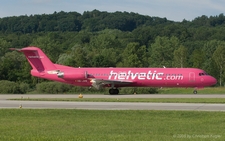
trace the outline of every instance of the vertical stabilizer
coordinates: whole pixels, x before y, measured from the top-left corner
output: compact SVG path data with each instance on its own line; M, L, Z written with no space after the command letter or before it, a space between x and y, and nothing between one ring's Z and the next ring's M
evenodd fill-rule
M55 66L51 61L44 53L42 50L36 47L24 47L26 48L18 49L13 49L24 53L26 57L33 69L33 70L37 70L39 72L43 72L47 70L56 70L56 67Z

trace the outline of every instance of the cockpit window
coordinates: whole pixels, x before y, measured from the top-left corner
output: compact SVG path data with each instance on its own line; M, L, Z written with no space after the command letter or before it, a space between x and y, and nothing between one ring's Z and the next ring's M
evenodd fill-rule
M203 73L199 73L199 77L200 76L206 75Z
M209 75L205 72L201 72L200 74L199 72L199 76Z

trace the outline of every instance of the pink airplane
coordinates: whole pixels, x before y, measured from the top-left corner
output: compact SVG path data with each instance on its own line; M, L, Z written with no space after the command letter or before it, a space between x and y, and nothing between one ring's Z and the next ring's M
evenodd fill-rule
M13 48L10 50L16 50L24 53L31 66L32 66L31 75L37 77L69 84L79 86L96 87L94 88L100 89L104 87L110 87L109 94L119 94L118 87L187 87L193 87L195 88L193 92L195 94L197 94L197 88L202 88L206 86L210 86L216 84L217 80L213 77L209 75L203 70L195 68L76 68L57 64L53 64L50 59L46 56L40 48L34 47L24 47L26 48L18 49Z

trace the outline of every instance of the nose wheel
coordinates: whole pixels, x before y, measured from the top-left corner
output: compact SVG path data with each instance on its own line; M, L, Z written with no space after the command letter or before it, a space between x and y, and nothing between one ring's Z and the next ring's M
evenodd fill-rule
M118 89L114 89L112 88L110 89L109 90L109 94L111 95L115 95L119 94L119 90Z
M194 89L193 94L197 94L197 90L195 90Z

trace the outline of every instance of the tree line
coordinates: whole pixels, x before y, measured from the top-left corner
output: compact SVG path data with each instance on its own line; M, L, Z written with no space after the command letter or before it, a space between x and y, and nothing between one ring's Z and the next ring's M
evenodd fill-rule
M109 13L95 10L91 11L87 11L82 14L75 12L55 12L52 14L33 15L27 16L10 17L0 18L0 80L7 80L18 84L22 84L23 88L36 88L36 85L46 81L32 77L29 73L31 68L23 54L14 51L10 51L9 48L20 48L28 46L36 46L41 48L49 57L55 63L77 67L169 67L192 67L204 69L211 75L217 78L218 82L218 86L223 86L225 81L225 25L225 16L222 14L210 17L204 16L197 17L191 21L174 22L164 18L145 16L137 13L119 12Z

